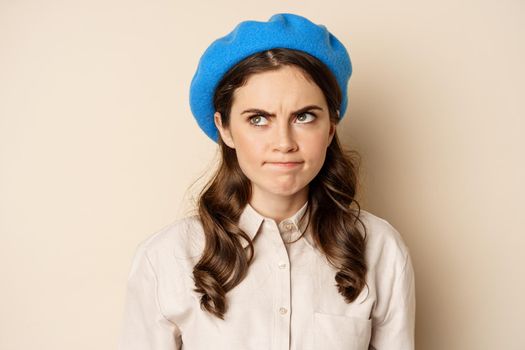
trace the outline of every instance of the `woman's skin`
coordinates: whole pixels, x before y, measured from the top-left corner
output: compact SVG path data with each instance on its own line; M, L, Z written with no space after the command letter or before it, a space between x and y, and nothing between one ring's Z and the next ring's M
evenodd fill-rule
M293 66L285 66L277 70L255 74L249 77L245 85L239 88L234 92L230 124L229 128L222 128L219 111L215 113L214 120L224 142L230 147L235 149L240 166L244 174L252 181L252 196L250 203L254 209L264 216L274 219L278 225L284 219L291 216L304 205L308 198L308 185L321 169L325 159L326 151L335 133L335 124L330 122L326 101L321 89L313 82L307 80L301 70ZM294 166L274 164L276 162L298 162ZM294 113L308 106L314 106L300 113ZM245 112L251 109L257 109L262 111Z

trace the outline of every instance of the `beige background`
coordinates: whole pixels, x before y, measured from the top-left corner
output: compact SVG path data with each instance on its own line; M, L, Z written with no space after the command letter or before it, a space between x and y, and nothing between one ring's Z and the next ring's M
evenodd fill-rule
M0 349L115 349L120 324L127 275L137 242L189 211L192 190L186 190L214 161L216 146L199 130L189 111L188 87L199 57L212 39L226 34L242 19L266 20L276 12L296 12L327 26L348 47L355 69L349 85L349 107L339 132L343 142L363 154L361 204L366 209L390 221L404 236L414 260L417 285L417 350L525 349L525 268L524 155L525 7L523 1L309 1L293 2L201 1L121 0L59 1L1 0L0 5L0 232Z

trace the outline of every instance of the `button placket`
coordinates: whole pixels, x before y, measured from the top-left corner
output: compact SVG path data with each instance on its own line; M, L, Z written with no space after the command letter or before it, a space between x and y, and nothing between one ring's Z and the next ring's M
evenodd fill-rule
M276 286L274 303L275 307L275 315L274 330L276 337L272 340L273 348L281 350L288 350L290 342L291 312L291 275L290 275L288 250L281 236L275 242L277 249L274 250L276 260L275 264L278 266L276 280L279 283ZM276 230L276 234L282 236L287 221L278 225L273 226Z

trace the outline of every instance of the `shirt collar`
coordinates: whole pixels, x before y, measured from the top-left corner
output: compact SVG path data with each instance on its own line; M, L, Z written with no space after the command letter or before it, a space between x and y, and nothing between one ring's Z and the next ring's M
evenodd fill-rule
M276 226L281 233L292 230L303 232L306 226L306 216L303 221L302 219L307 209L308 201L294 214L283 220L277 225L274 219L268 218L258 212L248 203L241 214L239 221L239 227L253 240L257 233L259 232L260 228L264 221ZM243 247L246 248L249 244L244 240L242 240Z

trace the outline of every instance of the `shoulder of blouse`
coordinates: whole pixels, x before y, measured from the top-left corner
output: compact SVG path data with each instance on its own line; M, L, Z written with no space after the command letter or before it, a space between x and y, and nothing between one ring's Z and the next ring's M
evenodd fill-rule
M368 259L371 263L375 264L381 261L385 263L394 263L397 265L404 265L409 255L409 249L404 240L400 232L387 220L365 210L361 209L360 219L361 219L366 227L367 238L366 241L366 248Z
M151 234L139 243L139 249L143 249L151 255L162 255L165 257L171 256L178 259L191 259L199 257L204 247L204 234L201 222L197 214L177 219Z
M201 221L198 215L193 215L179 218L150 235L139 244L139 247L152 254L161 254L165 256L172 256L178 259L194 259L199 257L203 250L204 246L204 234ZM399 231L388 221L368 211L360 209L360 218L366 227L367 239L366 249L369 261L386 260L396 260L401 263L406 261L409 251Z

